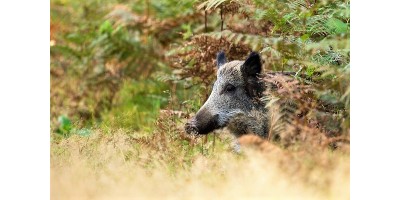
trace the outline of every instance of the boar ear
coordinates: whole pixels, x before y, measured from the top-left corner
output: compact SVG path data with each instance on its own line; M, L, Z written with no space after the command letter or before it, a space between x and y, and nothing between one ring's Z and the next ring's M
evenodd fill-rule
M242 73L247 76L255 76L261 72L261 59L259 54L255 52L251 52L247 59L245 61L241 68Z
M222 51L218 53L217 56L217 60L216 58L217 64L217 68L218 68L226 63L226 60L225 53Z

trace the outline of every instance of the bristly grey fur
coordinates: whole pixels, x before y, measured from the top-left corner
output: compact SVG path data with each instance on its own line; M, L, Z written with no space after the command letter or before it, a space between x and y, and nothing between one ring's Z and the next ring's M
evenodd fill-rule
M207 134L216 129L226 127L237 137L246 134L256 134L264 138L268 136L269 129L268 122L267 111L264 104L258 100L264 90L263 85L257 76L261 73L261 57L256 53L252 52L245 61L233 61L226 63L225 53L221 52L217 56L217 64L218 70L217 75L217 79L214 84L212 91L208 99L192 119L186 124L185 128L187 133L203 134Z

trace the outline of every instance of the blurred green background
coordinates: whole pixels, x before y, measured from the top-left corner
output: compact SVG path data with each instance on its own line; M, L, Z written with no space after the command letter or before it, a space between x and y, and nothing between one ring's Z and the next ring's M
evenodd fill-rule
M185 1L173 0L51 0L50 50L51 60L51 131L63 137L72 134L88 135L93 128L100 128L108 132L118 129L152 134L161 109L165 109L182 112L186 115L195 112L206 98L215 74L215 53L223 49L227 54L229 60L245 58L251 50L260 52L263 58L265 71L286 71L295 72L298 80L316 83L317 97L327 105L335 105L329 112L336 113L336 118L345 119L338 125L345 134L349 131L350 95L349 85L350 71L350 2L330 0L321 1L305 0L286 1L264 0L229 1L225 0L189 0Z
M160 109L165 108L172 98L181 101L196 93L186 90L182 90L182 85L178 81L162 79L166 74L170 74L171 70L165 56L171 45L183 40L182 32L185 24L163 25L158 24L171 21L180 16L191 15L196 11L193 7L194 1L118 1L92 0L86 1L66 0L51 1L51 113L52 129L64 133L70 132L68 127L66 131L58 130L65 123L72 123L74 127L100 127L108 129L123 128L137 131L142 130L151 132ZM152 23L156 24L153 28Z

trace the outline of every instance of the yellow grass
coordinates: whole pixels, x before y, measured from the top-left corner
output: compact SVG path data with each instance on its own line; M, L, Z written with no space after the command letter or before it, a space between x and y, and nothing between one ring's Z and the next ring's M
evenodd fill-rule
M199 153L192 156L183 156L186 151L178 146L169 145L165 150L155 150L144 145L134 139L135 135L131 136L122 131L111 134L106 134L96 130L90 137L80 137L75 135L67 139L51 142L51 199L218 199L346 199L350 199L349 172L349 155L348 151L311 150L304 148L300 150L285 150L266 142L261 144L254 142L255 138L250 137L240 140L244 146L242 155L234 154L228 147L221 144L212 152L206 156Z

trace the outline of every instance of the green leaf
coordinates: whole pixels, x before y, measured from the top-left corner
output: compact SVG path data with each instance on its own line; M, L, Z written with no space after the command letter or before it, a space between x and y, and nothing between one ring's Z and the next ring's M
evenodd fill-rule
M285 21L286 22L291 21L295 16L295 14L294 13L290 13L285 15L284 14L283 18Z
M300 37L303 42L304 42L309 39L310 35L309 34L305 34Z
M68 135L72 129L72 125L71 120L67 117L63 115L62 115L58 117L58 120L59 126L57 130L57 133L64 135Z
M335 18L331 18L327 20L325 24L326 28L331 32L329 33L336 34L347 33L348 29L348 25L340 20Z
M186 40L190 38L193 34L191 27L191 24L182 24L181 28L185 30L185 32L183 34L183 39Z
M316 68L313 66L308 66L306 69L306 73L307 77L312 77L314 73Z
M110 21L107 20L101 24L99 30L99 32L100 34L107 33L111 34L113 30L113 29L112 25Z

